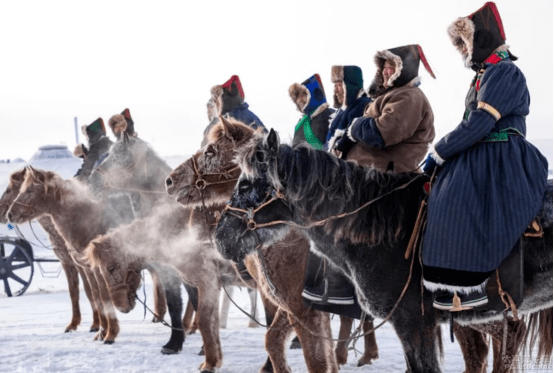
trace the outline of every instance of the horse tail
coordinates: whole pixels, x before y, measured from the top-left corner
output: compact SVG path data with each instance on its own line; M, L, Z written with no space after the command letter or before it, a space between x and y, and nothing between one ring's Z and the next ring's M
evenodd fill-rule
M522 342L522 346L528 346L528 352L530 356L537 345L537 354L536 358L542 360L548 360L551 358L553 349L553 308L548 308L529 315L529 318L527 322L527 329L524 338Z

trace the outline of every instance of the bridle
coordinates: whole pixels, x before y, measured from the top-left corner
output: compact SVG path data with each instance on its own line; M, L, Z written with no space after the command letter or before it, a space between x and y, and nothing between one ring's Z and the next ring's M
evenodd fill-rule
M278 200L284 201L287 205L289 204L283 192L273 188L273 191L267 195L264 201L258 207L254 208L243 209L226 205L224 211L242 220L246 225L246 230L241 234L241 238L247 231L255 231L256 229L281 224L285 224L300 229L308 229L319 226L322 226L330 221L339 219L356 214L363 209L396 191L404 189L412 183L424 175L425 174L419 174L407 182L387 192L382 194L358 207L352 211L330 216L324 219L310 222L309 224L303 225L298 224L292 221L284 220L277 220L259 224L254 220L255 214L265 207ZM241 215L234 213L235 212L240 213Z
M200 191L204 190L207 186L230 183L238 181L240 175L240 171L238 176L233 176L233 172L237 170L241 170L239 166L230 167L220 172L214 173L201 173L198 168L197 162L195 157L193 156L191 160L195 174L196 179L192 184L188 185L189 187L193 185ZM207 177L215 179L212 181L207 181ZM220 179L224 178L224 180Z
M116 292L121 290L124 289L128 291L133 291L133 286L134 282L133 280L138 277L142 280L142 276L136 270L130 269L129 269L126 274L123 282L122 283L111 286L107 286L110 292Z

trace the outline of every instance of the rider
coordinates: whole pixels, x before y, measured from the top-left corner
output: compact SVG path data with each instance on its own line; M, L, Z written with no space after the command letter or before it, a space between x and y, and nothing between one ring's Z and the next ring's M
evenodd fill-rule
M250 106L244 101L245 97L241 82L237 75L233 75L229 80L222 85L217 85L211 88L211 98L208 104L208 118L211 120L204 132L203 140L201 146L204 146L208 143L206 137L212 127L217 121L218 116L227 116L239 121L255 129L261 127L265 132L265 127L259 118L247 108Z
M113 132L115 137L119 140L125 131L130 137L137 137L138 135L134 129L134 122L131 116L128 108L126 108L121 114L117 114L112 116L109 121L109 125Z
M324 89L319 74L315 74L301 84L295 83L289 87L289 94L293 102L295 103L297 108L303 115L296 126L292 144L296 145L300 143L307 142L315 148L319 150L323 148L325 142L329 127L331 116L335 111L329 105L326 100Z
M424 159L435 136L433 111L423 91L419 89L420 79L418 72L420 60L433 78L435 77L426 59L422 49L419 45L407 45L377 52L373 58L378 69L369 89L369 94L373 101L366 106L363 115L351 120L345 134L332 150L348 160L353 159L361 165L374 167L382 171L393 168L395 172L417 172L418 164Z
M430 195L427 226L423 244L424 286L435 293L434 307L441 309L451 310L455 302L454 292L465 308L487 304L488 300L485 290L487 279L508 255L528 225L539 211L547 180L547 161L534 146L525 139L526 117L529 113L530 98L524 75L514 63L517 59L508 49L501 19L495 4L488 1L482 8L469 16L458 19L447 29L452 42L462 55L466 66L476 73L466 97L466 110L462 121L454 130L438 141L432 149L424 169L429 172L438 165L437 176Z
M361 116L365 107L371 100L367 95L363 88L363 76L361 68L357 66L340 66L332 66L331 79L334 84L334 101L333 106L338 110L335 116L332 120L327 137L325 148L332 151L334 150L334 146L344 137L346 129L353 119ZM342 154L334 153L340 156Z
M84 161L81 167L77 172L75 176L78 179L82 181L86 181L91 173L95 164L102 154L106 153L113 143L107 136L104 124L102 118L98 118L92 124L82 126L82 131L86 138L88 143L88 147L82 144L77 145L74 151L75 156L83 158Z

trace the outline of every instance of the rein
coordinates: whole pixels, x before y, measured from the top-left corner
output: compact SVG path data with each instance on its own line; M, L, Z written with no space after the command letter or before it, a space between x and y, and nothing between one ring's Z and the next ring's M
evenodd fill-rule
M323 225L330 221L343 218L357 213L363 209L389 195L396 191L404 189L425 174L420 174L406 183L387 192L365 203L356 209L352 211L330 216L324 219L312 222L306 225L301 225L291 221L283 220L278 220L260 224L256 223L254 219L256 213L260 211L264 207L279 199L286 201L286 197L281 191L275 190L271 194L271 198L256 208L241 209L227 205L223 211L233 211L243 213L244 217L230 212L230 214L243 220L247 226L246 231L253 231L258 228L262 228L279 224L285 224L300 229L308 229Z

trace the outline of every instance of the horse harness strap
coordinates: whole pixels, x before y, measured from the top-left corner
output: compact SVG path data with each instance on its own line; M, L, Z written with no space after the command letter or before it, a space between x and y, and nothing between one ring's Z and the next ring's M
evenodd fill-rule
M197 177L196 182L195 180L195 185L197 189L202 190L211 185L225 184L226 183L238 181L238 177L233 177L231 173L236 170L239 170L239 167L237 166L227 169L220 173L206 173L202 174L199 172L196 160L193 155L191 159L193 166L194 171ZM216 176L220 180L209 182L204 179L207 176ZM226 179L221 180L222 176Z
M284 193L275 189L270 199L254 209L252 208L244 209L233 207L229 205L225 207L224 212L229 211L235 211L245 214L244 218L235 214L231 214L244 220L247 226L247 230L253 231L259 228L281 224L286 224L301 229L307 229L323 225L330 221L353 215L357 213L366 207L391 194L396 191L404 189L421 177L422 173L409 181L365 203L353 211L331 216L324 219L312 222L306 225L301 225L291 221L279 220L259 224L255 222L254 217L256 213L266 206L279 199L286 200Z

